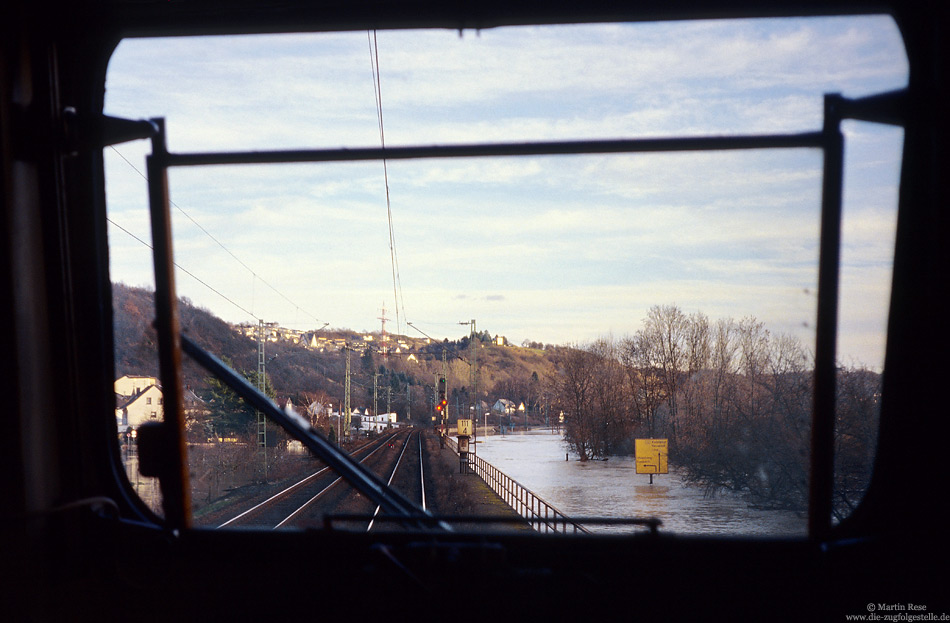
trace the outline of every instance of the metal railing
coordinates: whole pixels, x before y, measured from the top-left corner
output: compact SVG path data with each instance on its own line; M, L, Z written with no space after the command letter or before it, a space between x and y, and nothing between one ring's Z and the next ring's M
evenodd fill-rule
M517 513L526 520L533 529L543 534L557 533L566 534L590 534L589 530L572 520L552 505L486 461L475 455L468 454L468 465L475 475L479 476L497 495ZM457 441L451 437L447 437L449 447L458 454Z

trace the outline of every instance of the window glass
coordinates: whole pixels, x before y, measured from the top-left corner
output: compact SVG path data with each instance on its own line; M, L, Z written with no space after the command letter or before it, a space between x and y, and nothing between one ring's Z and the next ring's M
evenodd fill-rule
M822 169L821 150L797 148L707 152L396 160L345 163L176 167L169 170L181 328L276 400L348 450L407 425L431 432L444 374L449 430L459 417L476 420L477 454L569 516L659 517L669 531L716 534L801 534L805 531ZM860 97L906 86L907 63L897 29L888 17L832 18L503 28L476 32L419 31L125 40L113 55L107 81L106 114L132 118L164 117L172 152L395 146L465 143L798 133L821 130L824 93ZM840 367L836 452L836 516L843 519L861 499L873 464L902 137L895 128L847 122L838 356ZM260 418L206 371L186 361L183 380L196 524L219 526L244 502L261 499L318 468L294 441ZM105 149L112 279L116 284L116 373L154 374L154 364L127 354L154 346L147 303L153 286L143 140ZM668 439L669 474L637 474L637 438Z

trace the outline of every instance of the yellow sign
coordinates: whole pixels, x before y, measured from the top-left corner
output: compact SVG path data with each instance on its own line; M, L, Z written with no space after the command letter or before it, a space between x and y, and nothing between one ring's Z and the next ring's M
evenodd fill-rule
M458 435L461 436L471 436L473 429L473 419L459 419L457 423Z
M636 466L636 473L641 474L668 474L668 439L635 439Z

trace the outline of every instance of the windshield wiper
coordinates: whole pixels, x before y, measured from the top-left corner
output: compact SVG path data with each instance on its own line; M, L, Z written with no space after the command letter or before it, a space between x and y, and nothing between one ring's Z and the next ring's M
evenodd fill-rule
M279 408L276 404L239 374L225 364L217 357L203 349L188 337L181 335L182 350L198 363L217 377L249 404L285 430L354 487L391 515L408 526L421 529L430 527L451 532L449 525L436 519L427 511L414 504L336 446L315 432L307 420L298 414L292 414Z

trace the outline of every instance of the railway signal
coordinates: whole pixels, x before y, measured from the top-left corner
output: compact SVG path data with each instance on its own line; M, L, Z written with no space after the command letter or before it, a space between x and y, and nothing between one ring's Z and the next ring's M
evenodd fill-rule
M446 384L446 380L444 376L439 378L438 385L438 393L436 405L436 411L443 415L443 417L447 416L447 407Z
M440 416L436 426L441 428L439 436L440 442L440 447L444 447L446 431L447 410L446 381L444 374L438 378L437 398L435 407L437 414Z

